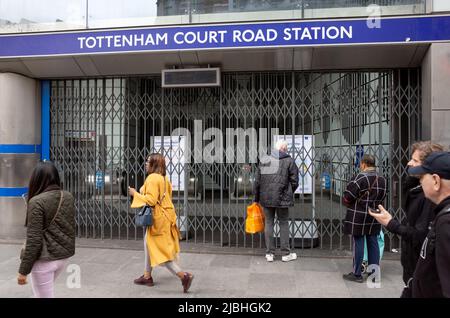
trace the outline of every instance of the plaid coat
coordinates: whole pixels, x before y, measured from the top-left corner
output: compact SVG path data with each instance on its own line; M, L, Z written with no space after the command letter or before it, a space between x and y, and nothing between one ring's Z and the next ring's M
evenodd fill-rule
M378 205L383 203L386 193L387 186L385 177L381 176L374 170L368 170L358 174L350 180L344 193L343 201L348 207L344 224L344 233L357 236L366 235L374 235L379 233L381 229L381 225L372 217L368 213L368 207L377 208ZM370 193L368 192L371 187Z

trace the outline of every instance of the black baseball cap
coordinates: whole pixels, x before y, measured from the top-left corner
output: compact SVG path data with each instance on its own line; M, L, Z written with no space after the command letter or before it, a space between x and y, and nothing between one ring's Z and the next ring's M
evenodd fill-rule
M407 172L411 175L438 174L441 178L450 180L450 152L432 152L424 161L422 165L415 167L410 167Z

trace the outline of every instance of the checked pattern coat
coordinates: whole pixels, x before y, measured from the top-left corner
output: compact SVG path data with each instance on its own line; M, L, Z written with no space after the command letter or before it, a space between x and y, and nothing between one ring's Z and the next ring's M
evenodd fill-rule
M387 188L387 183L385 178L377 173L375 169L371 169L360 173L350 180L344 193L343 200L347 208L346 216L344 222L344 233L357 236L366 235L375 235L379 233L381 229L381 225L372 217L368 213L369 207L374 209L378 207L379 204L382 204L386 196Z

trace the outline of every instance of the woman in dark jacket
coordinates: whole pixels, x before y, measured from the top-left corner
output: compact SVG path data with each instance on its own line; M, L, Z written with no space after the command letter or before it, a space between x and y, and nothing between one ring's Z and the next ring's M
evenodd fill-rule
M61 190L59 175L55 166L49 162L42 162L37 165L32 174L29 185L27 204L27 215L26 219L27 233L26 243L21 260L18 276L18 285L26 284L27 275L31 273L33 291L36 298L54 298L53 287L54 281L64 268L68 258L74 255L75 249L75 209L73 196L69 192Z
M405 286L401 297L406 298L411 297L411 286L409 286L417 263L423 242L428 232L428 227L434 216L432 212L434 208L434 204L430 201L426 199L418 178L412 176L408 176L404 183L405 204L404 209L406 217L402 223L392 217L384 208L380 206L380 214L369 213L379 222L391 232L401 236L401 263L403 267L403 279ZM412 145L412 157L408 164L411 167L420 166L424 160L431 152L443 150L443 146L429 142L418 142Z
M366 154L361 158L360 168L361 172L353 178L349 182L343 196L343 200L347 207L346 217L344 223L344 233L352 235L353 253L353 271L343 275L343 279L362 283L363 281L361 270L364 254L364 242L367 241L368 265L379 265L379 261L380 257L378 241L378 235L381 229L381 225L368 214L369 207L373 209L385 200L387 188L386 179L381 175L377 173L375 166L375 157L371 155Z

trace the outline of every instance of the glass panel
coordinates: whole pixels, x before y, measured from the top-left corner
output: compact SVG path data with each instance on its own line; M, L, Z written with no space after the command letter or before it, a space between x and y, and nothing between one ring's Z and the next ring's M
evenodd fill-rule
M38 1L32 0L0 0L0 33L6 33L29 32L59 30L78 29L85 28L86 0L42 0Z
M450 11L450 1L446 0L433 0L432 3L433 12L439 12Z
M425 0L261 0L158 0L44 0L40 1L26 0L0 0L0 33L32 32L92 28L103 28L154 25L240 21L253 21L285 19L321 18L388 15L421 14L426 12ZM368 7L370 5L378 5L378 8ZM88 19L85 18L88 11Z
M126 26L154 25L169 24L180 24L189 23L188 15L190 6L190 1L172 1L140 0L92 0L88 2L89 19L88 24L88 28L100 28Z
M320 18L389 15L418 14L425 13L425 4L426 0L261 0L192 0L192 22L197 23L234 21L249 21L286 19ZM378 5L379 9L367 6L371 5ZM261 11L266 11L262 16Z

